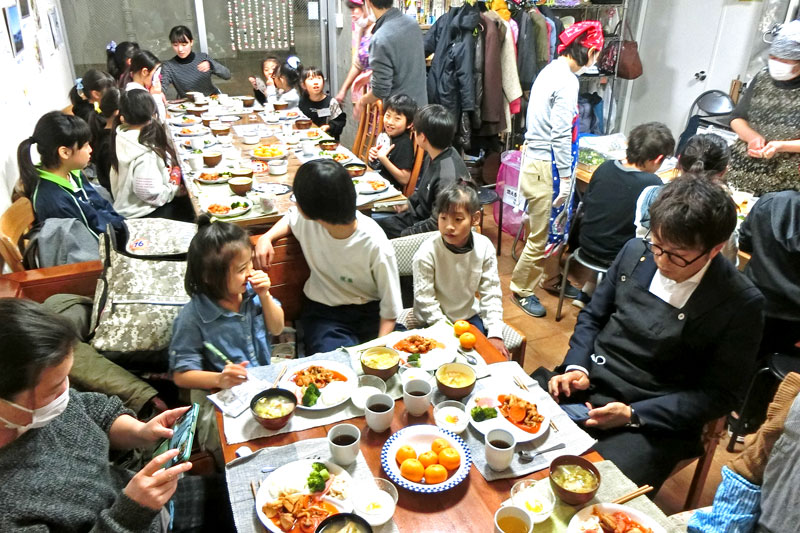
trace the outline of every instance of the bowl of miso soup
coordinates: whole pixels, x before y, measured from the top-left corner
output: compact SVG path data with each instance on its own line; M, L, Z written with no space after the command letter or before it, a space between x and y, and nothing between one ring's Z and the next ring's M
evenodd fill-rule
M561 500L570 505L581 505L592 499L599 487L601 480L600 473L593 463L582 457L571 455L564 455L553 460L550 466L550 481L553 491Z
M270 388L259 393L252 398L250 405L251 412L256 420L266 429L275 430L283 428L289 421L296 409L297 403L297 399L293 392L286 389L278 388Z

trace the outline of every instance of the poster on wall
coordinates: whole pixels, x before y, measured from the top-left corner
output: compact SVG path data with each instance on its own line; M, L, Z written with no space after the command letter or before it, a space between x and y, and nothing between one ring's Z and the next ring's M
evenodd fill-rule
M24 44L22 34L21 22L18 7L15 5L3 8L6 25L11 45L13 55L16 57L21 53L24 48Z
M54 48L59 49L63 41L63 40L60 22L57 12L55 8L50 8L48 11L48 16L53 42Z
M29 0L18 0L18 5L21 18L26 18L30 15L30 11Z

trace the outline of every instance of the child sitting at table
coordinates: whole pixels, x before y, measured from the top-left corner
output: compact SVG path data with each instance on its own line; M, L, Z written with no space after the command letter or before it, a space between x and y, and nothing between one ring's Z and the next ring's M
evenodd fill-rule
M246 366L262 366L270 364L271 348L268 335L279 335L284 326L284 313L278 301L273 298L269 291L271 283L268 275L260 270L254 270L252 262L252 246L246 231L235 224L219 221L204 214L198 221L198 230L189 247L185 280L185 288L192 300L181 310L173 325L173 334L169 349L169 362L174 381L180 387L198 389L229 388L244 381L247 376ZM226 361L207 348L204 343L209 343L224 354Z
M107 58L106 62L107 72L118 82L118 88L124 88L124 83L122 83L122 77L130 64L132 56L140 50L139 43L131 41L125 41L118 43L111 41L106 46L106 52Z
M261 66L264 77L264 81L251 75L248 79L253 88L254 96L259 103L263 105L267 100L268 93L267 92L270 86L274 87L274 81L273 76L280 66L280 62L278 58L273 56L267 56L262 62Z
M311 275L304 287L304 302L299 323L303 332L307 356L361 343L392 332L402 307L398 273L394 249L375 222L356 210L356 193L349 175L342 165L331 160L315 160L304 164L298 169L294 182L294 193L298 204L261 237L256 246L256 263L262 268L268 268L274 255L273 242L292 233L299 242Z
M121 80L125 83L124 88L126 92L136 89L146 90L150 93L156 105L158 113L158 117L162 122L166 120L166 102L163 94L161 91L161 82L160 78L161 62L155 55L148 51L140 51L135 53L126 72Z
M414 301L414 315L425 324L433 324L442 320L456 321L465 320L476 326L503 355L509 356L502 339L503 317L502 293L498 272L495 248L488 237L472 231L472 227L478 224L480 217L480 205L475 185L464 182L451 185L437 195L435 207L439 233L423 243L413 257Z
M56 110L42 116L37 123L32 136L19 143L17 156L22 194L31 200L37 223L43 223L50 218L68 218L80 220L96 239L104 231L109 223L114 227L119 244L127 241L127 230L123 217L115 211L112 205L98 194L81 171L89 162L91 154L89 125L80 118ZM35 167L32 161L30 151L34 143L39 151L41 163Z
M301 77L301 84L302 94L299 104L300 110L319 128L338 140L345 126L347 117L340 107L339 102L323 92L325 81L323 72L314 66L303 70Z
M156 117L156 108L153 98L146 90L134 89L120 96L120 111L115 120L110 140L112 149L111 156L110 182L114 199L114 208L122 215L129 218L155 217L186 221L194 221L194 213L188 196L177 196L181 188L178 158L163 125Z
M289 109L299 106L300 97L299 93L300 73L303 69L299 59L295 56L291 56L274 72L273 77L274 85L267 87L267 95L269 103L288 104Z
M378 219L378 223L390 239L402 236L436 230L437 223L433 216L434 203L439 191L454 183L460 178L466 181L471 181L468 171L458 151L451 146L456 129L456 120L452 113L440 104L430 104L419 110L413 120L416 144L426 152L428 159L425 169L420 178L416 190L409 198L407 203L401 206L394 206L397 214Z
M111 167L111 144L110 139L114 121L119 112L120 90L114 87L105 92L98 104L98 110L90 116L89 124L91 132L90 144L92 149L91 162L94 167L97 181L108 193L111 199L110 171Z
M85 72L82 77L75 80L75 84L69 93L70 106L63 110L65 113L77 116L81 118L88 123L91 113L95 112L95 105L102 97L106 90L116 85L114 78L106 72L94 69L91 69Z
M401 190L409 181L414 162L414 147L410 137L410 131L413 125L414 116L417 111L417 106L412 98L404 94L399 94L390 96L384 103L383 129L390 142L379 142L369 150L369 165L376 170L395 187Z

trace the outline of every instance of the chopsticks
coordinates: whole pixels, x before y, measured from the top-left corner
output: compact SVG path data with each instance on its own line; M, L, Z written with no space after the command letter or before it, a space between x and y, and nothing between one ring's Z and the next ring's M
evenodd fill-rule
M281 369L277 377L273 383L271 388L275 388L280 380L286 372L287 370L287 364L285 363Z
M633 491L614 500L610 503L619 504L623 504L639 496L643 495L652 491L653 487L649 485L645 485L640 487Z
M528 387L527 387L517 375L513 376L514 381L518 387L525 391L529 391ZM555 432L559 432L558 428L551 418L549 424L550 428Z
M255 480L251 480L250 483L251 490L253 494L254 500L257 501L258 484ZM263 531L265 532L267 531L265 527L263 526L262 525L260 529L259 527L259 531Z

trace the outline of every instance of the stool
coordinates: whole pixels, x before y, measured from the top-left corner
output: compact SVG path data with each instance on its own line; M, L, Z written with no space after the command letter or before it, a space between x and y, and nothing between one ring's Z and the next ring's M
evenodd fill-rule
M493 204L500 200L500 195L492 188L487 187L494 187L494 185L489 185L478 188L478 198L481 206L480 217L480 224L481 232L483 232L483 225L484 211L483 206ZM496 252L499 257L501 253L502 234L503 207L501 202L498 218L497 241Z
M570 264L573 259L585 267L597 273L597 281L598 285L602 280L607 271L608 267L592 262L582 255L580 248L576 248L574 252L566 259L562 272L562 277L557 310L555 320L560 321L561 317L561 313L566 287L568 283L568 276Z
M762 417L765 412L765 404L768 404L773 395L778 384L789 372L800 372L800 349L795 349L793 354L779 353L774 353L768 356L767 365L756 372L752 379L740 410L738 419L731 421L731 435L726 450L733 453L737 436L753 432L763 421Z

